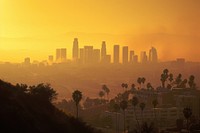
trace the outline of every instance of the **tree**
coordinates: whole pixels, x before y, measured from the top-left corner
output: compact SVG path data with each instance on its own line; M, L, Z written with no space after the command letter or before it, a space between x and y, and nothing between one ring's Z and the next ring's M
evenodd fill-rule
M148 90L153 90L153 88L151 84L152 83L147 83L146 87L147 87Z
M107 99L109 99L108 96L110 92L110 90L105 84L104 86L103 84L102 89L107 95Z
M188 79L184 79L180 84L179 87L182 88L186 88L187 80Z
M135 88L135 84L132 84L131 87L131 92L133 93L136 89Z
M35 86L36 85L28 87L30 88L29 90L29 94L35 97L39 100L45 102L52 102L52 100L56 99L58 94L57 93L53 88L51 88L50 84L46 84L40 83L42 84L37 84L39 85Z
M102 91L101 92L100 90L99 95L102 101L102 97L106 94Z
M120 107L123 111L124 117L124 133L125 133L126 129L126 128L125 121L126 123L125 116L125 110L126 110L128 106L128 102L124 100L120 102Z
M152 102L154 110L155 121L156 119L156 113L155 108L156 108L158 104L158 100L156 99L155 98Z
M128 84L124 83L121 84L121 85L124 90L126 91L127 87L128 89Z
M141 79L141 83L144 85L146 80L143 76Z
M180 87L180 83L182 82L182 74L179 74L176 78L175 83L177 86L175 87Z
M75 90L72 95L72 97L76 105L76 109L77 113L76 117L78 118L78 106L82 98L82 92L78 91L80 90Z
M113 107L114 112L116 112L116 131L117 133L119 128L118 125L118 113L120 109L120 106L119 105L115 103Z
M189 122L188 124L189 119L192 115L192 109L188 107L187 107L183 109L183 113L185 118L186 118L187 124L187 131L189 127Z
M139 84L141 90L141 88L142 78L141 80L140 76L137 80L138 85Z
M195 89L196 87L196 85L194 81L195 78L194 75L191 75L189 78L188 84L191 89Z
M169 75L169 79L168 80L170 81L170 85L174 79L173 78L173 74L171 72Z
M134 96L131 100L131 102L133 106L135 118L137 122L137 123L139 127L139 122L137 118L136 111L136 106L137 106L139 102L138 98Z
M169 75L168 74L169 70L168 72L168 69L164 69L162 74L161 75L161 79L160 79L162 83L162 87L165 88L165 83L168 78Z
M140 106L142 118L144 121L143 112L145 108L146 104L142 102L141 104L140 102Z

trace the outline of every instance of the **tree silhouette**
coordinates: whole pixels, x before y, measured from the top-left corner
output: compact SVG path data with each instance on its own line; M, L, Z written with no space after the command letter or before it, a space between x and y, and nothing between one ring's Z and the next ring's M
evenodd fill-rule
M128 86L128 84L124 83L121 84L121 85L125 92L127 90Z
M168 71L169 73L168 69L164 69L162 74L161 75L161 79L160 79L162 83L162 87L165 88L165 82L167 81L168 77Z
M56 92L53 88L51 88L50 84L45 84L42 83L40 84L28 87L30 88L29 90L29 94L33 96L34 97L35 97L39 100L43 102L50 102L55 99L56 99L58 94ZM19 87L18 84L17 86ZM25 85L24 87L26 87Z
M156 99L155 98L152 102L154 110L154 111L155 121L156 119L156 110L155 110L158 104L158 100Z
M116 102L113 107L114 111L116 114L116 131L117 133L119 128L118 125L118 113L120 109L120 107Z
M74 101L76 104L77 115L76 116L78 119L78 107L80 100L81 102L82 96L82 92L78 91L80 90L75 90L72 95L72 97Z
M154 89L151 84L152 83L147 83L146 87L147 87L148 90L153 90Z
M137 118L136 111L136 106L137 106L139 102L138 98L134 96L131 100L131 102L133 106L135 118L137 122L139 128L139 122Z
M146 80L143 76L141 79L141 83L144 85Z
M183 109L183 113L185 118L186 118L187 124L187 131L189 127L189 122L188 124L189 119L192 115L192 111L191 108L187 107Z
M99 97L101 98L101 102L104 95L105 97L105 93L102 91L99 92Z
M141 80L140 76L137 80L137 84L138 83L140 87L139 88L141 89L142 78Z
M145 108L146 104L142 102L143 103L140 103L141 114L142 116L143 121L144 121L143 112Z
M107 95L107 101L109 99L108 96L110 92L110 90L105 84L104 86L103 84L102 89Z
M180 83L182 82L182 74L179 74L176 78L175 83L177 86L175 87L180 87Z
M169 75L169 79L168 80L170 81L170 85L174 79L173 78L173 74L171 72Z
M126 124L125 126L126 121L125 116L125 110L126 110L128 106L128 102L124 100L120 102L120 107L123 111L124 117L124 133L125 133L126 129Z
M187 80L188 79L184 79L180 84L179 87L182 88L186 88Z
M195 79L194 75L191 75L189 78L188 84L191 90L192 89L196 89L196 85L194 81Z

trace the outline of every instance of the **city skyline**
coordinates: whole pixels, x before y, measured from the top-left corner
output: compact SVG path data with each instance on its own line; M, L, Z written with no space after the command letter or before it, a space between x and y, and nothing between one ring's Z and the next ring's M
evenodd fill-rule
M24 57L29 56L33 59L38 60L44 59L48 55L55 51L53 50L60 47L67 47L67 49L72 49L71 41L74 37L78 37L81 43L79 47L83 47L83 45L92 45L96 48L100 48L101 41L106 40L108 47L107 53L112 55L111 51L112 49L111 45L118 44L121 46L129 46L130 50L134 48L136 54L140 54L142 50L147 51L152 46L156 47L159 52L159 59L166 61L172 60L175 58L185 58L190 61L200 61L199 50L200 52L200 47L198 47L200 43L200 26L199 28L200 19L199 0L194 0L190 1L186 0L163 1L155 0L145 2L134 0L128 0L122 1L118 0L104 1L81 0L73 1L72 0L66 1L61 0L61 1L29 0L0 0L0 25L1 29L0 34L0 61L21 62ZM72 54L68 52L68 56L70 59Z

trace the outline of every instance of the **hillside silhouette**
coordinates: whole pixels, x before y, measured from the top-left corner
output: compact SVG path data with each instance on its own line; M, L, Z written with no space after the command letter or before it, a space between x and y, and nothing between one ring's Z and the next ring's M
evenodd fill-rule
M57 93L47 84L40 84L36 86L32 86L28 87L26 84L21 84L13 85L4 81L0 80L0 133L8 133L12 132L21 133L81 133L95 133L100 132L95 129L76 119L74 117L68 116L64 113L53 106L52 100L56 98Z

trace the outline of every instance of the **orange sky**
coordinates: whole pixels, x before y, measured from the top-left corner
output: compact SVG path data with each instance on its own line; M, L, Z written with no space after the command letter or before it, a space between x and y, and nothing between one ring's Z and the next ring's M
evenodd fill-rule
M114 44L127 45L138 54L142 50L148 50L151 46L155 46L158 50L160 60L171 60L177 57L184 57L188 60L195 61L200 61L200 0L0 0L0 61L8 61L21 62L25 56L29 56L33 59L39 60L46 59L49 54L55 54L55 49L58 47L67 47L68 51L68 57L71 57L72 42L74 37L79 37L80 46L87 45L93 45L97 48L99 48L102 40L106 40L110 54Z

